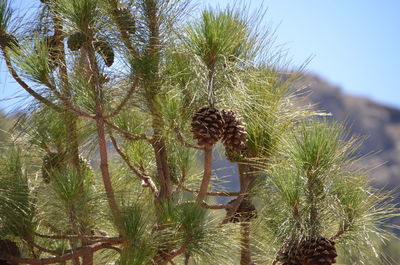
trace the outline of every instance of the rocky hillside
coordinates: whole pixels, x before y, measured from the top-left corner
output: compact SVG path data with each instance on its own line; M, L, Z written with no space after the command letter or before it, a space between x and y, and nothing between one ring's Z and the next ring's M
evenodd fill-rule
M350 95L345 93L340 89L313 75L306 75L303 79L299 81L302 85L306 86L309 93L310 102L316 105L316 108L331 113L333 118L340 121L345 121L350 129L352 134L364 136L365 140L360 149L361 155L369 155L361 161L361 166L373 167L369 174L377 187L392 189L400 185L400 109L398 109L377 103L369 99Z

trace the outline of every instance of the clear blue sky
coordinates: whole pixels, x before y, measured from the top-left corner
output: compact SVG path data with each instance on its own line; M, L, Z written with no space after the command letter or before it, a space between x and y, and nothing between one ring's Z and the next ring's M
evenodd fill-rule
M251 8L258 8L262 3L268 8L266 23L270 22L277 27L277 42L285 45L289 50L294 62L298 65L310 56L314 57L307 67L308 71L319 74L333 84L350 93L366 96L381 102L400 107L400 0L264 0L250 0ZM202 2L206 4L223 6L234 1L224 0L207 0Z
M269 8L265 20L266 25L277 26L277 44L285 44L295 64L302 64L308 57L313 56L312 60L307 66L308 71L316 73L349 93L366 96L381 102L400 107L400 0L275 0L252 0L247 2L251 8L259 8L262 3ZM5 81L4 64L0 70L0 99L19 95L16 85L12 83L9 77ZM224 6L235 1L229 0L206 0L199 2L206 6ZM0 101L0 108L11 104L15 106L15 101L4 101ZM32 5L33 0L19 0L26 4Z

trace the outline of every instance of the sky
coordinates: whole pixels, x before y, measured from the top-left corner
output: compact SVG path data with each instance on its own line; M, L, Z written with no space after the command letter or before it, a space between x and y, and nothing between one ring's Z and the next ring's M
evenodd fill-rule
M332 84L341 88L346 92L357 95L365 96L380 102L400 108L400 0L254 0L247 0L248 10L264 8L268 9L263 22L266 28L276 28L276 45L284 45L294 65L299 65L312 57L305 70L319 75ZM3 62L0 66L0 108L13 108L22 103L20 99L21 91L7 74ZM210 7L218 6L223 7L236 1L228 0L205 0L199 1L199 7ZM31 5L37 0L13 0L14 4L21 1L22 7ZM17 96L17 100L6 100Z

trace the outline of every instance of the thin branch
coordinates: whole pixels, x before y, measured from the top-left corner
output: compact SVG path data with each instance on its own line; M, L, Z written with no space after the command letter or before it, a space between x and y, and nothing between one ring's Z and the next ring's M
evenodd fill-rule
M135 134L131 132L118 127L107 120L104 120L104 122L107 126L124 135L127 139L135 141L138 140L145 140L150 143L153 143L153 140L148 137L147 135L143 134Z
M108 157L107 143L105 131L105 120L103 116L104 112L103 107L103 95L99 80L99 69L93 44L93 36L92 34L87 37L89 38L82 48L87 53L86 55L89 63L88 68L89 66L90 73L93 77L93 90L95 97L95 115L97 136L97 142L99 150L100 162L100 170L107 199L112 216L116 226L120 234L124 234L123 224L121 219L121 215L118 203L117 203L112 182L109 168Z
M87 113L79 108L80 107L75 106L73 102L71 102L69 98L58 91L56 87L54 87L52 83L48 80L46 80L45 85L61 100L66 108L72 111L78 115L79 116L85 117L88 118L95 119L96 115Z
M139 82L139 77L138 75L135 79L135 80L131 86L127 94L117 107L111 114L105 115L104 116L105 119L114 117L114 116L118 115L118 114L123 108L132 96L138 86Z
M349 222L346 222L337 232L335 235L330 238L330 240L334 241L338 239L342 236L350 229L351 225Z
M201 204L202 209L203 208L216 210L221 209L226 209L228 205L226 204L210 205L203 201Z
M58 263L73 259L84 255L93 252L106 248L108 248L112 245L124 243L123 242L122 238L116 238L114 241L97 243L91 245L83 246L75 249L67 250L71 252L70 253L60 256L50 258L40 259L22 258L10 256L6 257L7 261L14 263L37 265L51 264Z
M109 247L104 247L108 249L114 250L119 253L120 253L121 255L122 251L120 248L112 246L107 246Z
M35 233L35 235L43 238L52 239L67 239L78 238L78 236L76 235L42 235L44 234Z
M70 239L77 238L80 236L76 235L68 235L64 234L56 235L47 235L36 233L35 234L35 235L43 238L52 239ZM83 236L85 239L94 240L97 242L107 242L107 240L112 240L116 238L117 237L105 236L91 236L83 235Z
M69 253L71 252L67 252L72 250L65 250L67 251L59 250L53 250L45 248L33 242L27 242L27 243L35 248L36 248L41 251L44 252L51 254L57 255L61 255Z
M212 196L229 197L239 196L242 194L239 192L207 192L206 195L208 196ZM184 190L188 192L195 193L199 193L199 190L196 190L188 188L182 185L179 186Z
M110 138L115 149L121 157L125 162L130 169L135 173L135 175L145 182L151 189L154 193L156 197L157 196L159 192L157 187L151 178L151 177L141 172L135 168L129 160L129 159L126 154L124 154L122 150L119 148L115 138L111 135L110 134Z
M188 148L192 148L197 150L204 151L205 149L201 147L191 144L185 141L184 137L183 136L180 131L181 130L175 129L176 135L177 138L180 143L184 146Z
M164 258L159 256L153 259L154 264L161 265L167 264L168 263L174 259L177 256L185 252L185 246L183 246L179 248L179 249L171 251L168 257Z
M27 241L28 244L41 251L44 252L52 254L61 256L62 255L75 252L76 250L75 248L71 249L63 250L56 250L48 249L39 245L32 241ZM114 242L121 239L121 237L108 237L106 238L104 237L91 243L93 244L98 243L107 243ZM119 252L121 252L121 250L120 249L115 247L109 246L110 247L105 247L108 248L113 249ZM96 237L91 237L94 238Z
M21 79L17 73L12 65L9 57L3 45L0 45L1 50L2 49L5 61L8 69L14 79L21 87L38 101L49 107L57 112L62 112L65 110L59 106L50 101L35 91Z

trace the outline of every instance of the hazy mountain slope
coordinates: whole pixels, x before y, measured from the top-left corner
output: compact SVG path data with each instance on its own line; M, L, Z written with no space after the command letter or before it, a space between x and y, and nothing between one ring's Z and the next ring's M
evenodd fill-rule
M371 154L361 161L361 164L369 167L376 166L370 173L375 185L382 187L393 188L400 184L400 109L398 109L380 104L366 98L349 95L341 91L340 89L313 75L306 75L302 80L298 81L298 85L304 85L310 94L309 99L311 103L315 104L317 109L324 110L332 114L333 118L340 121L344 121L348 124L352 134L365 136L366 138L360 150L361 154Z

